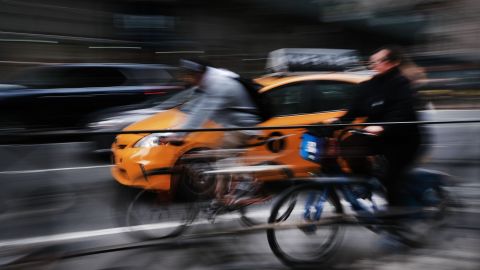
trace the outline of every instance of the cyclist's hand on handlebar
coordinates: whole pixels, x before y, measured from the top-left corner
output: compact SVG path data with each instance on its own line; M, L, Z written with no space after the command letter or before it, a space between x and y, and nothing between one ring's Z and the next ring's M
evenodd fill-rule
M291 136L297 135L295 134L286 134L286 135L275 137L268 138L264 137L256 136L251 139L255 142L246 144L245 147L253 147L267 144L274 141L278 141L283 140Z
M364 131L377 135L384 131L384 128L381 126L366 126L364 129Z
M333 124L339 122L339 118L329 118L331 119L327 119L322 122L325 124Z
M309 129L307 129L308 131L321 136L324 137L334 137L335 132L343 128L342 126L325 126L323 127L313 127ZM323 125L340 124L341 122L339 118L331 118L324 120L317 124Z

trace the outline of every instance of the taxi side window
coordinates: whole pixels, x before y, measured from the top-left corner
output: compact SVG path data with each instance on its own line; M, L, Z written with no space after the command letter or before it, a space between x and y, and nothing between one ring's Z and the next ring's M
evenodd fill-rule
M271 108L272 113L276 116L290 115L297 114L307 113L307 109L305 105L307 101L307 91L305 83L290 84L292 85L282 86L271 90L264 94Z
M352 101L352 99L355 94L356 84L346 82L336 81L316 81L310 83L308 87L310 91L309 90L310 111L311 113L323 111L329 111L336 110L347 109Z

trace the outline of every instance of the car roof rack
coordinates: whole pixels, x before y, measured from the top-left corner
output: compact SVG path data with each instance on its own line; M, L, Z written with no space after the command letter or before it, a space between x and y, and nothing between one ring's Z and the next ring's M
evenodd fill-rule
M370 76L375 74L375 72L364 67L356 67L358 68L354 68L343 71L289 71L279 72L269 73L262 76L260 77L263 78L273 77L280 78L292 76L313 75L318 74L325 74L340 73L358 75L366 75Z
M286 71L282 72L279 72L269 73L262 76L263 77L286 77L291 76L306 75L323 74L327 74L334 73L337 71Z
M360 58L356 50L344 49L307 48L283 48L270 52L265 69L275 73L282 72L320 72L324 71L329 72L340 71L344 71L361 66Z

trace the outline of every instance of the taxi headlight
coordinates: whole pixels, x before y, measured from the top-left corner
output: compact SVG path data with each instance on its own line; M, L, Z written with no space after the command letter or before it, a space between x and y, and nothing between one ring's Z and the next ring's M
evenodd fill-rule
M88 124L88 127L94 129L108 128L115 127L119 125L121 125L127 122L126 120L122 119L109 119L107 120L95 122Z
M151 134L146 136L139 140L134 146L135 147L139 147L148 148L155 147L157 146L167 144L161 139L169 137L174 135L174 133L153 133Z

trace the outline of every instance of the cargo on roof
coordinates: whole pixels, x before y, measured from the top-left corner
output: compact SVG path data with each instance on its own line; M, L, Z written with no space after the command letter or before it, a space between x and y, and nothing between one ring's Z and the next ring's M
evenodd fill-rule
M360 60L357 51L344 49L331 49L299 48L285 48L270 52L268 57L266 69L271 72L281 72L304 71L343 71L359 67L360 65Z

